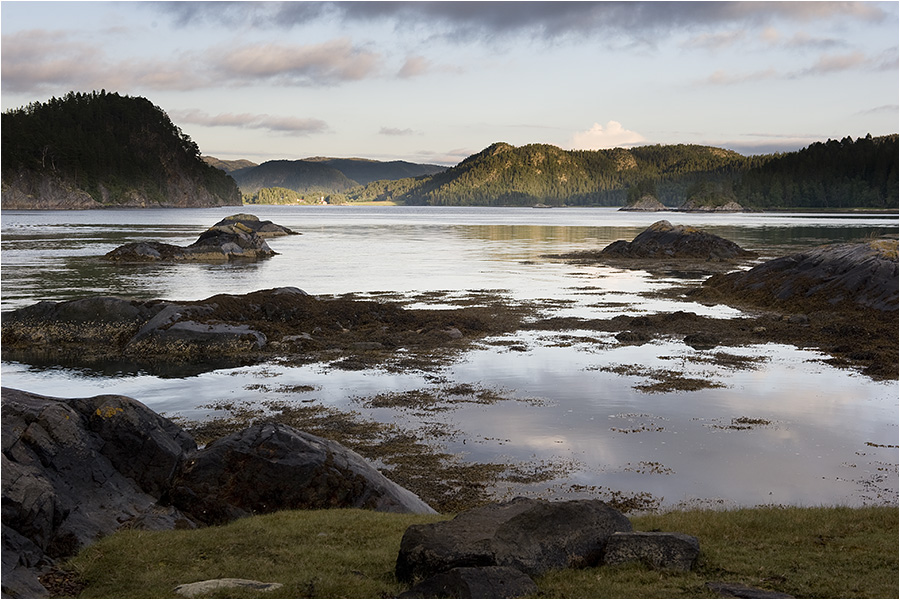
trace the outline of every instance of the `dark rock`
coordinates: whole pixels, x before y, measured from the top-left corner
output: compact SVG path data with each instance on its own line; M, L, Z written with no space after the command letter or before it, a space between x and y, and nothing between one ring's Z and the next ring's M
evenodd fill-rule
M244 213L240 213L225 218L214 225L214 227L237 225L262 237L275 237L287 235L298 235L300 234L286 227L276 224L271 221L261 221L254 215Z
M709 261L725 261L755 256L755 254L745 250L733 242L695 228L686 226L674 226L669 222L664 220L656 222L629 242L621 240L612 243L600 252L600 256L608 258L647 259L697 259Z
M401 598L505 598L535 597L539 590L533 580L519 570L509 567L460 567L428 578L397 596Z
M650 336L646 333L635 331L622 331L615 336L619 342L627 344L643 344L650 340Z
M706 350L711 349L720 344L720 340L715 335L700 332L700 333L690 334L683 339L684 343L697 350Z
M463 512L451 521L409 527L404 534L395 569L398 579L408 582L460 567L491 566L510 566L530 575L538 575L553 569L596 565L600 560L607 538L616 531L631 531L631 525L627 518L601 501L587 500L554 503L518 497L510 502L488 505Z
M36 568L51 564L53 559L68 557L100 537L126 526L167 529L191 524L178 510L158 505L159 495L168 487L185 455L196 448L193 440L178 427L131 398L109 395L80 399L51 398L7 388L2 388L2 510L4 554L3 591L5 595L33 596L39 585ZM18 556L12 569L7 569L10 556Z
M783 593L755 588L741 584L720 582L708 582L706 587L716 593L728 598L763 599L784 599L795 598L793 596Z
M613 565L631 562L641 562L655 569L687 571L691 570L700 552L699 542L696 537L679 533L651 532L616 532L609 537L602 562L607 565Z
M215 441L193 455L176 481L170 496L173 504L204 523L218 524L249 515L288 509L362 508L386 512L435 513L430 507L409 491L390 481L354 452L336 443L295 429L285 424L258 424Z
M732 300L759 306L804 311L834 307L842 303L851 304L883 311L898 311L898 243L896 239L877 239L857 243L829 245L765 262L746 271L715 275L704 283L701 295Z
M276 255L263 238L295 234L292 230L275 224L270 221L260 221L256 216L245 214L237 214L226 218L202 233L196 242L186 247L158 242L137 242L127 244L113 250L105 255L105 259L120 262L153 262L164 261L187 262L224 262L238 260L256 260L270 257Z

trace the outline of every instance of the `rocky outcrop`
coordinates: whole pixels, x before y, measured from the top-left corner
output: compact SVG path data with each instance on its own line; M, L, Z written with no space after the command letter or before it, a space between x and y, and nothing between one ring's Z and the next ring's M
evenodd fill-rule
M533 579L516 569L509 567L460 567L432 576L400 594L398 598L529 598L538 596L538 588Z
M0 186L0 202L3 210L55 209L64 210L76 210L98 208L102 205L93 199L90 194L76 186L74 182L58 177L48 176L23 169L13 173L5 173Z
M629 242L621 240L612 243L600 252L600 257L611 258L642 259L696 259L710 261L725 261L755 256L755 254L745 250L733 242L693 227L679 225L674 227L669 221L663 220L653 224Z
M105 259L117 262L225 262L239 260L256 260L270 257L276 254L268 245L264 238L295 234L292 230L275 224L270 221L260 221L256 216L245 214L238 214L226 218L202 233L196 242L185 247L158 242L135 242L118 247L105 255Z
M159 504L160 496L168 490L185 457L197 448L192 438L175 425L128 397L109 395L80 399L51 398L16 390L2 388L2 455L3 591L5 597L46 595L35 575L55 559L71 556L83 547L125 526L161 530L195 525L177 509Z
M2 588L4 597L46 597L37 574L95 541L122 528L170 529L225 522L248 514L294 508L356 507L393 512L434 512L415 495L388 480L355 453L335 443L280 425L259 425L198 450L195 441L185 431L132 398L115 395L70 399L52 398L13 389L2 388L2 490L3 559Z
M840 306L853 306L883 311L898 311L898 240L885 238L854 243L828 245L765 262L745 271L715 275L705 282L698 295L762 307L782 309L797 312L836 308Z
M634 202L627 204L619 209L621 211L646 212L655 212L669 210L666 206L661 203L658 199L651 195L645 195Z
M721 201L717 202L706 202L695 199L689 199L676 210L683 212L744 212L744 207L734 200Z
M173 484L170 499L173 504L205 524L219 524L250 515L289 509L361 508L385 512L434 513L432 509L412 493L389 480L354 452L336 443L281 424L259 424L215 441L193 455Z
M530 575L540 575L552 569L595 565L600 561L606 541L615 531L631 531L631 524L625 516L600 501L586 500L556 503L525 498L517 498L509 502L484 506L461 513L451 521L409 527L403 536L395 570L398 580L409 582L460 567L502 566L511 567Z
M244 213L240 213L224 218L213 226L216 227L223 227L232 225L239 226L256 234L261 237L267 238L288 235L299 235L298 233L286 227L276 224L269 220L261 221L254 215Z

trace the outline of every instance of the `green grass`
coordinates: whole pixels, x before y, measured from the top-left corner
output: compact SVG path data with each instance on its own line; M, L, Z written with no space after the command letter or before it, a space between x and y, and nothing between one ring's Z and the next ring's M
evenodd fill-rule
M169 598L178 584L230 576L285 584L279 591L260 593L219 590L215 597L320 598L374 598L395 596L406 588L394 579L393 569L403 532L409 524L438 521L448 516L396 515L357 510L325 510L284 512L239 520L226 526L189 531L147 532L126 530L106 538L83 551L69 563L87 585L80 597L101 598ZM699 537L702 554L697 568L689 573L656 572L637 565L554 572L537 579L541 597L563 598L716 597L704 587L707 581L725 581L781 591L799 597L847 598L851 597L896 598L898 587L898 508L889 507L865 508L812 508L770 507L727 511L692 510L632 517L635 530L679 531Z

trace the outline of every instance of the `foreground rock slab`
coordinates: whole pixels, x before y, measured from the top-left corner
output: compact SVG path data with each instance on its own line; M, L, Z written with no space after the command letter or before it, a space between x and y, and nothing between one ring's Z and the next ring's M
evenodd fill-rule
M255 592L267 592L276 591L284 586L280 583L268 583L252 580L236 578L221 578L223 579L206 580L177 586L174 590L175 594L182 597L189 598L194 598L213 593L219 590L236 588L248 590Z
M512 567L530 575L540 575L552 569L598 565L608 537L618 531L632 531L631 523L626 517L601 501L587 500L554 503L526 498L518 498L509 502L484 506L461 513L451 521L409 527L403 536L394 573L400 581L411 582L459 567L496 566Z

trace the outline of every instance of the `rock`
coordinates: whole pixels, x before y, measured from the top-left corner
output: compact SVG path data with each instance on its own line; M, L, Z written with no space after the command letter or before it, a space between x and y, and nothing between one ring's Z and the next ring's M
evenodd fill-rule
M725 597L732 598L761 599L785 599L794 598L794 596L778 592L755 588L741 584L720 582L710 582L706 584L707 588Z
M706 350L711 349L719 345L720 341L717 336L710 334L700 332L702 333L689 334L684 338L683 342L696 350Z
M39 585L36 568L51 564L54 559L69 557L88 544L123 527L161 529L193 525L179 510L158 505L159 497L169 486L185 455L196 448L192 439L178 427L130 397L108 395L79 399L51 398L8 388L2 388L2 508L4 556L3 591L5 595L33 596ZM19 556L11 572L7 567L7 556Z
M618 210L622 211L649 212L664 211L669 209L656 198L651 195L645 195L634 202L626 205Z
M695 228L686 226L673 226L670 222L664 220L654 223L630 242L619 240L609 245L600 252L600 256L608 258L649 259L698 259L710 261L725 261L754 256L755 254L745 250L733 242Z
M651 532L616 532L609 537L603 556L603 564L613 565L631 562L641 562L655 569L687 571L691 570L699 555L700 549L697 537L679 533Z
M268 592L277 590L284 586L280 583L266 583L252 580L233 578L223 578L178 585L173 591L178 595L187 598L195 598L199 596L212 594L218 590L230 588L238 588L248 590L255 592Z
M243 431L221 438L192 455L174 484L170 497L174 505L203 523L218 524L249 515L288 509L364 508L385 512L412 513L435 513L432 509L412 493L389 480L356 453L336 443L295 429L289 426L275 423L254 425Z
M883 311L898 311L898 240L883 238L854 243L829 245L767 261L748 270L716 275L704 282L701 294L709 297L726 299L768 308L785 308L795 312L832 308L842 303Z
M509 502L488 505L460 513L451 521L409 527L404 534L395 569L396 576L401 581L409 582L460 567L491 566L509 566L531 575L539 575L552 569L590 566L598 563L607 539L615 531L631 531L631 525L627 518L601 501L587 500L554 503L526 498L517 498Z
M618 341L624 344L637 344L639 345L647 342L650 340L650 336L646 333L635 331L623 331L614 336Z
M214 227L233 225L238 224L264 238L288 235L298 235L300 234L286 227L278 225L270 221L261 221L254 215L244 213L240 213L225 218L214 225Z
M197 241L186 247L158 242L138 242L126 244L107 253L104 258L118 262L153 262L164 261L187 262L224 262L238 260L256 260L270 257L276 255L263 238L296 234L292 230L275 224L270 221L260 221L257 217L247 214L238 214L230 216L211 227L200 235Z
M745 210L743 206L733 200L726 201L722 200L710 202L703 201L703 200L690 199L678 208L679 211L686 212L741 212Z
M510 567L460 567L428 578L397 596L401 598L503 598L535 597L538 593L538 587L532 579L520 571Z

